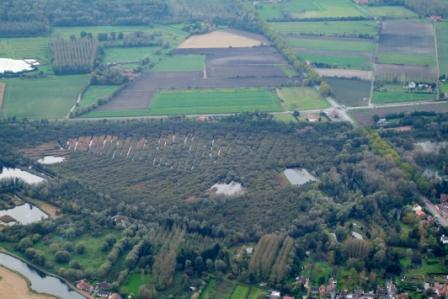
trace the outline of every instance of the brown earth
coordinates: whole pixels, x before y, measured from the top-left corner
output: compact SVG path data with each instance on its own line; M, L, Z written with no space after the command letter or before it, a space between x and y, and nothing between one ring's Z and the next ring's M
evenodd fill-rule
M262 37L257 35L239 31L233 30L228 31L224 31L218 30L210 33L199 35L194 35L189 38L182 43L178 48L183 49L211 48L239 48L260 46L267 43L266 39Z
M6 268L0 267L0 298L17 299L56 299L56 297L36 293L31 290L30 289L27 282L23 277L16 273Z
M350 79L354 78L362 80L372 80L373 78L373 72L371 71L366 71L351 69L341 69L321 68L316 68L315 70L320 76L324 77L341 78L345 78Z
M435 81L437 77L437 72L435 67L416 66L409 66L386 64L374 64L374 72L376 80L381 81L387 81L391 82L395 80L407 82L408 81L421 81L428 82Z

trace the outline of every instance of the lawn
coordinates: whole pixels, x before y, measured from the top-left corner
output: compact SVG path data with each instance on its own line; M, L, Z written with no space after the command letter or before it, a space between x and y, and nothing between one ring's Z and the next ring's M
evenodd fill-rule
M299 56L308 61L309 61L319 67L339 68L344 69L371 70L372 66L371 62L367 56L359 55L331 55L315 54L308 52L299 52Z
M280 88L278 91L279 96L282 100L284 105L288 111L299 110L299 111L303 110L324 109L330 107L330 104L326 100L321 97L316 89L309 87L287 87L285 88Z
M79 104L78 108L85 108L97 103L100 99L105 99L113 94L114 92L120 88L120 86L112 85L91 85L84 94Z
M250 286L239 284L238 284L234 290L230 298L231 299L246 299L249 294L250 290Z
M443 74L447 74L448 76L448 22L440 22L435 25L436 27L438 53L438 57L440 69L440 73Z
M302 273L305 277L309 277L312 285L314 286L318 286L320 285L322 281L326 281L330 278L332 273L332 269L330 265L326 262L322 261L312 262L309 261L304 264L303 272Z
M140 286L147 284L151 281L151 278L150 274L141 273L133 272L133 273L129 274L128 278L126 282L121 288L121 292L125 293L129 295L137 296Z
M122 63L139 62L145 58L149 58L151 62L158 62L160 59L156 53L161 49L158 47L134 47L132 48L106 48L104 51L104 61L107 63Z
M417 14L410 10L404 7L400 6L366 6L365 9L368 13L371 16L377 18L412 18L417 17Z
M68 76L50 76L45 78L35 79L13 79L3 80L6 85L6 90L3 107L1 114L2 117L10 117L15 116L20 118L43 119L55 119L65 117L75 102L79 94L88 83L89 79L89 75L72 75Z
M295 35L306 35L329 36L359 37L360 35L373 38L377 35L378 27L376 23L372 21L326 21L324 22L281 22L269 23L270 27L281 34L286 35L292 34Z
M273 119L277 121L286 123L297 122L297 119L290 113L277 113L279 114L274 114Z
M269 3L265 3L257 6L257 10L261 18L269 20L274 19L283 19L285 14L298 13L311 10L317 10L320 8L312 1L290 0L274 4Z
M304 19L329 18L338 18L359 17L363 17L368 16L366 12L350 0L311 0L318 9L316 10L310 10L303 12L292 12L291 15L294 18Z
M442 92L448 94L448 83L443 83L442 82L441 87Z
M401 85L385 85L379 90L375 90L373 98L373 102L376 104L381 104L402 102L425 101L429 101L434 100L434 94L430 93L423 93L409 92L404 89Z
M251 286L253 287L250 288L250 292L248 296L247 295L247 299L257 299L264 298L265 294L266 296L266 291L263 290L259 288Z
M430 55L411 54L397 53L380 53L377 58L379 63L386 64L410 65L421 66L430 66L434 65L435 61L434 57Z
M31 37L27 38L0 38L0 57L6 58L17 59L37 59L41 64L45 64L50 62L50 58L49 39L45 37Z
M344 105L348 107L355 106L366 106L368 103L368 98L370 97L371 83L370 81L358 80L354 79L332 78L324 78L325 81L330 84L332 91L333 95L338 103Z
M302 48L314 50L339 51L369 52L373 52L376 46L373 42L366 40L361 39L357 40L345 40L310 38L289 38L288 42L291 47L298 48Z
M167 56L160 61L162 62L157 63L153 69L153 71L158 72L178 72L183 71L187 72L194 71L203 71L205 64L205 56L201 55L173 55L171 56Z
M211 279L204 290L201 292L200 299L229 299L233 292L235 288L235 282L225 279Z

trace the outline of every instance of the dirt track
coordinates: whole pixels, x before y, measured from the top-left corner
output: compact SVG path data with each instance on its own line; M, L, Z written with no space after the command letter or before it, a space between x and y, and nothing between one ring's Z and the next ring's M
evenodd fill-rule
M5 93L6 89L6 85L5 84L0 82L0 112L2 109L4 98Z
M57 298L47 295L39 294L32 292L29 288L27 283L25 279L16 273L6 268L0 267L0 298L17 299L55 299Z

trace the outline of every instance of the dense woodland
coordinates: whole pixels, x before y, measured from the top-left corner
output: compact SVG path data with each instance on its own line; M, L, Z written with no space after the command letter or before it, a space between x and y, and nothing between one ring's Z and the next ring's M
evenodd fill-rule
M49 183L33 189L20 184L5 181L2 185L2 194L14 193L52 203L62 209L64 216L26 227L18 226L0 232L0 244L25 256L32 261L71 280L83 278L112 280L116 290L129 274L139 269L152 273L153 283L141 289L142 294L158 294L162 298L178 283L177 276L181 272L184 285L199 285L204 275L228 275L243 282L252 283L266 281L272 286L297 294L301 292L287 280L301 273L301 265L310 259L328 261L337 276L338 269L347 275L342 286L356 288L363 274L362 286L375 289L384 278L398 275L403 271L398 260L404 256L401 248L407 248L412 255L439 258L445 255L445 250L437 241L434 228L430 226L422 230L408 205L419 201L419 193L416 186L393 160L385 159L374 152L367 137L345 124L308 124L284 125L270 121L263 115L245 115L207 124L179 120L88 123L2 123L0 133L1 151L1 166L33 167L51 178ZM31 148L43 143L57 141L63 146L72 138L115 135L121 143L132 144L132 140L147 140L149 149L126 156L127 150L120 153L79 150L58 166L44 167L18 153L17 149ZM104 257L94 269L76 262L83 257L83 249L77 246L76 240L87 235L102 236ZM278 174L287 167L304 167L318 177L319 181L299 188L280 183ZM212 196L207 190L215 182L241 181L247 193L235 198ZM246 244L257 244L253 255L235 254L235 249ZM112 217L118 215L126 217L131 223L125 228L118 228ZM352 229L364 235L363 241L351 237ZM117 262L125 257L125 263Z

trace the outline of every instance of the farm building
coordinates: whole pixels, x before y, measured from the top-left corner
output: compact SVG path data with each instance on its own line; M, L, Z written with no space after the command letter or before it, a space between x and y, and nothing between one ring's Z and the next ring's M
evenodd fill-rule
M18 223L14 218L8 215L2 215L4 216L0 216L0 225L8 226L12 226Z

